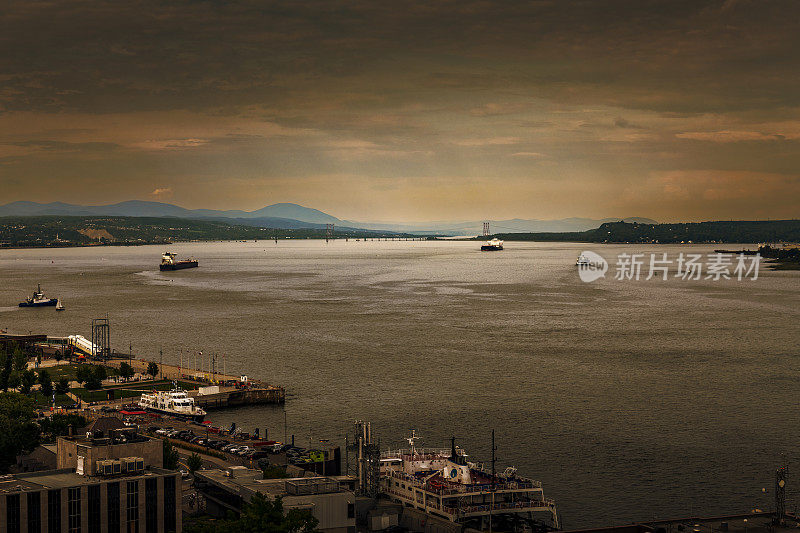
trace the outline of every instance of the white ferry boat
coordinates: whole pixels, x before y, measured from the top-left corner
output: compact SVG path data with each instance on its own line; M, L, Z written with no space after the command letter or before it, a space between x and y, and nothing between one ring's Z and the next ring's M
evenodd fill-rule
M142 394L138 405L145 410L155 412L161 414L184 418L202 422L207 414L205 410L195 405L195 400L176 385L174 390L168 391L155 391L151 394Z
M503 472L494 474L467 460L467 456L452 440L451 449L417 449L413 442L419 438L414 434L408 439L411 449L385 452L381 456L381 492L391 500L440 518L480 530L486 530L490 521L497 527L503 524L535 530L559 529L559 522L555 501L544 497L541 482L517 475L514 467L506 468Z

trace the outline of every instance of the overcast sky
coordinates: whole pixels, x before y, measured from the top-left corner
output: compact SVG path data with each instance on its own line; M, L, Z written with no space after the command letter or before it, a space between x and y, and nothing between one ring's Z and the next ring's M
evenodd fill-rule
M663 221L800 217L800 1L607 0L603 1L346 1L4 0L0 18L0 203L28 200L97 204L134 199L160 200L191 208L256 209L275 202L296 202L350 220L416 220L644 216Z

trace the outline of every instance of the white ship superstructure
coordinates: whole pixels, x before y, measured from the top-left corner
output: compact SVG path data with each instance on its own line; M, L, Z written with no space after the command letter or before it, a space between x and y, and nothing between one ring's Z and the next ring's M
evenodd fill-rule
M412 448L382 453L381 458L381 492L392 500L440 518L459 523L471 523L470 526L485 530L490 520L509 519L513 522L526 522L530 525L543 525L555 529L559 527L556 505L552 499L545 498L541 483L518 475L513 467L494 475L476 464L468 461L465 453L453 443L450 450L442 449L418 449L413 446L416 435L409 439Z
M168 415L202 421L206 415L206 411L195 405L195 400L184 391L176 387L173 391L155 391L151 394L142 394L138 406L146 410Z

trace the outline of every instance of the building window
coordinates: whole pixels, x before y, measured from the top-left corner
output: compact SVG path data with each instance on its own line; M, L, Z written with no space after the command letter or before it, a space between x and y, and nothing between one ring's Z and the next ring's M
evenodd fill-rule
M158 529L157 497L158 479L156 478L148 478L145 483L145 509L146 531L148 533L157 533Z
M88 497L87 508L87 533L100 533L101 529L101 489L100 485L92 485L87 488Z
M81 491L80 487L68 488L68 529L69 533L81 533Z
M27 517L28 533L41 533L41 492L29 492L27 495Z
M176 529L176 477L174 476L164 477L164 529L168 532L174 532Z
M138 481L128 481L126 484L127 488L126 495L126 507L127 533L138 533L139 508Z
M20 533L20 494L6 495L6 506L7 512L6 521L7 523L6 528L9 533Z
M48 533L61 533L61 493L60 489L48 490Z
M120 511L120 507L121 503L120 498L120 484L117 482L107 484L107 503L108 523L109 533L119 533L121 528Z
M355 505L352 503L348 503L347 506L347 517L350 518L355 518Z

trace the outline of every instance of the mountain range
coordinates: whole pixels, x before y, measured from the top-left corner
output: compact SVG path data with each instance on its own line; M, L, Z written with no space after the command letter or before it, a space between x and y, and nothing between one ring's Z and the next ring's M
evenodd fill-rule
M45 215L78 216L176 217L190 219L209 219L254 226L286 229L309 228L321 228L330 222L338 228L361 229L422 234L461 235L475 235L483 233L483 221L439 221L423 223L377 223L342 220L319 210L291 203L276 203L254 211L232 210L188 209L168 203L132 200L114 204L94 206L84 206L59 202L41 203L26 201L17 201L0 206L0 216L41 216ZM561 232L584 231L598 227L603 223L621 221L654 224L655 220L634 217L597 219L583 218L568 218L556 220L516 219L489 221L491 233L530 232Z

